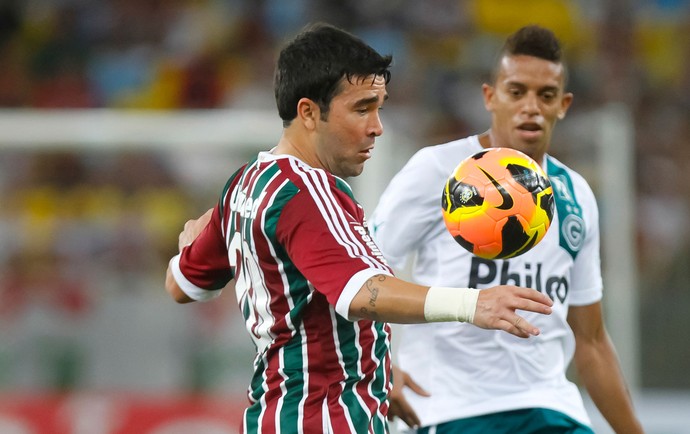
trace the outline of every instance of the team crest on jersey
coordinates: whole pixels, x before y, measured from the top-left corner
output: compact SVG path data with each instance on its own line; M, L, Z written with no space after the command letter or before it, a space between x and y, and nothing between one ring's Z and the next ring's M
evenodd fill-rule
M565 217L561 226L561 232L563 238L572 251L579 251L582 247L584 243L584 220L578 216L572 214Z

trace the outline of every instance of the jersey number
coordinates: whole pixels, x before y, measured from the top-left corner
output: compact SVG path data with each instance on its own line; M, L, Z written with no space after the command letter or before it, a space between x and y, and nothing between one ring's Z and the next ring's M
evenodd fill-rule
M270 294L265 285L262 273L251 248L240 232L235 232L228 247L230 265L234 271L236 283L235 290L238 303L245 319L245 324L258 348L270 342L269 330L273 320L270 310Z

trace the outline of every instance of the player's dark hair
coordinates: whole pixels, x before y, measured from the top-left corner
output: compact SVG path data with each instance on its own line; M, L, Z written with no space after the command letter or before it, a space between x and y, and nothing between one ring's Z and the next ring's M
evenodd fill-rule
M556 63L563 63L563 59L561 43L552 31L546 28L536 25L529 25L521 28L507 38L498 56L492 75L494 83L500 66L501 59L506 56L512 56L523 55L535 57Z
M383 76L387 84L390 79L390 68L392 56L382 56L359 38L345 31L328 24L318 23L306 27L282 49L279 55L274 77L274 89L278 112L286 128L297 115L297 103L302 98L308 98L318 104L324 118L328 113L331 100L340 91L339 84L344 76L350 83L355 79L368 77L372 75Z

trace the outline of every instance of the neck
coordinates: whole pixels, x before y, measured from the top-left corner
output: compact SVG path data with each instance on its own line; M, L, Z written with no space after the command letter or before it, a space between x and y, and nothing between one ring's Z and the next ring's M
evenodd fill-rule
M479 135L478 139L481 146L486 149L494 147L501 147L503 146L496 136L492 129L490 129L485 132ZM528 155L532 158L541 166L543 162L544 157L545 153L541 153L537 155ZM513 146L504 146L516 149L526 153L525 150L520 149Z
M312 167L320 168L321 165L316 157L306 144L308 143L308 138L294 135L285 130L282 135L276 147L274 148L273 153L277 155L289 155L297 158Z
M478 138L480 144L484 149L494 147L495 140L493 139L493 135L491 130L487 130L487 131L479 135Z

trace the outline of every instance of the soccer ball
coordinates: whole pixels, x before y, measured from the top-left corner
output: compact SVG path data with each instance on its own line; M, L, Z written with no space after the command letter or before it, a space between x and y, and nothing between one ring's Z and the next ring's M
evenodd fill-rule
M553 189L544 171L533 159L521 152L510 148L491 148L479 152L462 161L456 168L445 184L442 196L443 219L448 230L457 242L471 253L486 259L502 259L514 257L525 253L541 241L550 226L554 213Z

